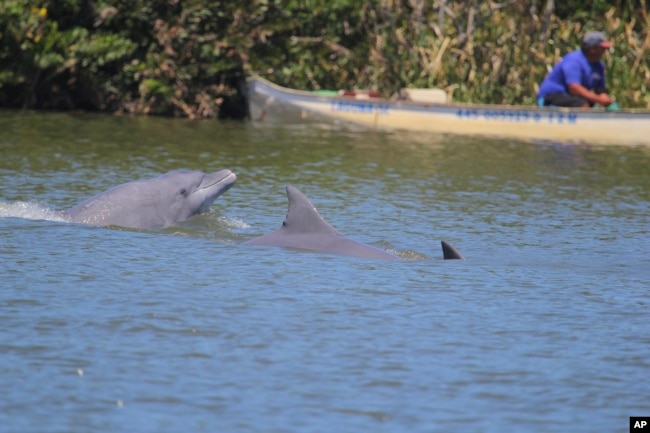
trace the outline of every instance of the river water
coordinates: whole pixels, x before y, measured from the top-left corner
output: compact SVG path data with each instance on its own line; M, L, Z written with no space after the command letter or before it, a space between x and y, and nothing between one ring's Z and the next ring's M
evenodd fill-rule
M650 149L636 147L575 145L309 128L258 127L251 124L29 112L0 112L0 390L0 432L472 432L626 432L630 416L650 415ZM177 226L155 231L83 226L62 221L56 212L117 184L151 177L180 168L214 171L227 167L238 174L237 184L214 203L209 212ZM398 254L406 260L387 262L246 245L241 242L279 228L287 211L286 184L300 188L334 227L349 237ZM439 240L451 241L468 260L442 261Z

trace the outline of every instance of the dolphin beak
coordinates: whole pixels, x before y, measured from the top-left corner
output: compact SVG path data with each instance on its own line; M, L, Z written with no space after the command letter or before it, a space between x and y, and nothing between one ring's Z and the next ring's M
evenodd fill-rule
M199 213L205 212L218 197L232 187L236 180L236 174L229 170L226 169L205 175L200 184L194 192L198 192L202 198L202 203L197 211Z
M228 190L235 182L237 178L235 173L227 169L225 169L206 175L203 179L197 190L200 190L208 188L218 188L219 194L220 194Z

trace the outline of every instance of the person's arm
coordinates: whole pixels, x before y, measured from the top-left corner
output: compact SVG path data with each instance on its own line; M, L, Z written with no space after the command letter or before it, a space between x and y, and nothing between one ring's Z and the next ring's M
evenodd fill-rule
M582 85L582 76L583 72L581 62L577 60L575 56L572 57L569 57L562 61L561 65L565 81L566 87L569 93L580 97L592 104L599 104L603 106L609 106L614 100L606 93L599 94ZM602 79L596 83L596 87L604 86L604 67L601 73Z
M578 83L571 83L567 86L569 93L581 97L589 102L594 104L597 103L605 107L610 105L614 100L606 93L602 93L598 94L590 90Z

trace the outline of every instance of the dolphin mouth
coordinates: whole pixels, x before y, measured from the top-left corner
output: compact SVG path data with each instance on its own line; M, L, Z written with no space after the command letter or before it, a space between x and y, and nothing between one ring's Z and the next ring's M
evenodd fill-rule
M235 182L237 178L236 174L232 171L225 169L205 176L203 180L197 189L198 190L210 189L218 186L222 187L224 191L230 188Z
M205 175L201 183L194 191L194 193L198 193L202 198L202 203L197 210L197 213L201 213L206 212L213 202L221 195L233 186L237 177L235 173L227 169L225 169L217 172Z

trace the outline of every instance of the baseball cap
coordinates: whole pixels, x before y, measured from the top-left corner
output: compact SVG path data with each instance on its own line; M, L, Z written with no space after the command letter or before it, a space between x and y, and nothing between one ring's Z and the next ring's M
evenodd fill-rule
M605 35L601 32L593 31L585 34L583 38L582 45L586 48L596 46L600 46L604 48L610 48L614 45L611 41L607 41Z

